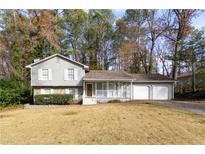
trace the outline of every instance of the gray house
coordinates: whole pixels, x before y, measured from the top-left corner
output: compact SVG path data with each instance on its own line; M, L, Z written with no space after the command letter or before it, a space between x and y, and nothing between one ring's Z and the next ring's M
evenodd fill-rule
M33 91L33 95L42 94L74 94L75 101L82 101L83 104L95 104L98 102L106 102L110 100L117 99L122 101L135 100L169 100L174 98L174 89L173 85L174 81L167 77L159 74L152 74L148 75L142 74L132 74L125 72L116 71L94 70L89 70L89 67L59 54L55 54L44 59L35 61L35 62L25 67L31 69L31 84Z

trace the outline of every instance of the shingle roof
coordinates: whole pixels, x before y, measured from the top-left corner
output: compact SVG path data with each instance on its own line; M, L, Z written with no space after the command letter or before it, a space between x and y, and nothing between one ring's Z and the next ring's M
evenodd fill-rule
M91 71L87 72L84 78L84 80L117 80L133 80L135 82L139 82L160 81L173 81L172 79L160 74L133 74L122 71L116 71L98 70L89 70Z
M131 76L132 76L138 81L160 81L164 80L168 81L172 81L172 79L166 76L159 74L131 74Z
M94 79L98 80L98 79L100 80L102 79L109 80L107 79L116 80L114 79L119 80L130 80L134 79L127 73L122 71L114 71L98 70L90 70L89 72L85 74L84 79L85 80L89 80Z

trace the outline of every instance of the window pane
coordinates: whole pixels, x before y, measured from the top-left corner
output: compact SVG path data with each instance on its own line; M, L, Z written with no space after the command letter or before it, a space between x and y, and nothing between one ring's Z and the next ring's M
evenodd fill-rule
M97 96L100 97L107 97L107 93L106 86L107 83L103 82L99 82L98 84L97 82Z
M44 89L44 93L46 94L50 94L50 89Z
M102 92L103 94L102 89L103 91L102 87L102 83L97 83L97 96L100 96L98 97L102 96Z
M68 69L68 80L74 80L74 69Z
M71 94L75 95L75 89L71 88L69 89L65 89L65 93L67 94Z
M103 97L107 97L107 83L102 83L103 91Z
M42 79L44 80L48 80L48 76L49 72L48 69L42 69Z

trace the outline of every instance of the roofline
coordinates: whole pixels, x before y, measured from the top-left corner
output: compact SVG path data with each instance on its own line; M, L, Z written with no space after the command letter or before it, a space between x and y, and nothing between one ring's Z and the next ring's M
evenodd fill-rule
M176 81L172 80L148 80L144 81L146 80L142 80L140 81L132 81L135 82L139 83L142 82L152 82L154 83L161 82L159 83L164 82L171 82L172 83Z
M33 66L45 61L57 56L61 56L60 57L70 61L72 62L80 65L87 69L89 69L89 66L83 64L74 60L72 60L62 55L57 53L58 54L55 54L40 60L36 62L30 64L25 67L27 68L31 68Z
M132 81L134 79L99 79L91 78L87 79L83 78L83 81Z
M89 79L83 79L83 81L127 81L139 83L148 82L155 82L153 83L161 82L159 83L164 82L171 82L172 83L176 81L172 80L146 80L136 81L136 79L99 79L91 78Z

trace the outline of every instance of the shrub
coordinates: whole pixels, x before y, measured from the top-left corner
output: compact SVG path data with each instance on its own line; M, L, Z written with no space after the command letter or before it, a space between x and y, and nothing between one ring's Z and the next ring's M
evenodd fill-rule
M73 100L73 95L71 94L42 94L38 95L35 95L34 98L35 99L34 104L39 105L46 105L50 104L57 105L64 105L71 104Z
M23 104L30 101L29 99L31 98L31 93L29 84L24 83L24 82L11 79L6 79L4 80L0 80L0 106L6 107L7 106L17 104Z

